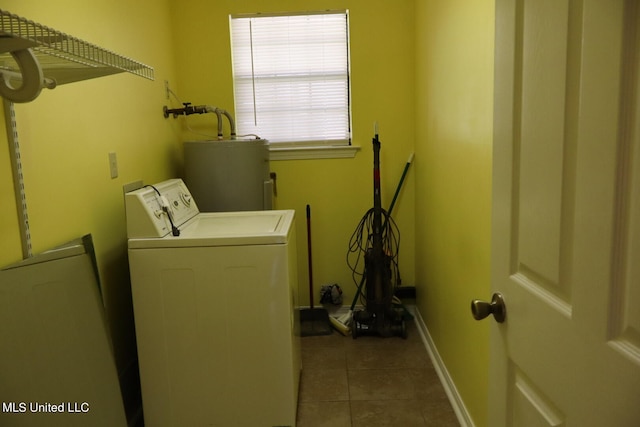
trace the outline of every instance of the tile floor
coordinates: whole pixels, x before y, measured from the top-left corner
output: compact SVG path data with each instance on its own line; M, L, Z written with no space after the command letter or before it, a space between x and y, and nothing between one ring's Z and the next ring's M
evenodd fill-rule
M332 335L301 338L303 371L301 378L298 412L298 427L387 426L394 427L398 426L407 427L419 426L458 427L459 423L430 360L416 325L413 321L407 322L408 336L406 340L398 337L384 338L370 336L356 338L346 337L334 331Z

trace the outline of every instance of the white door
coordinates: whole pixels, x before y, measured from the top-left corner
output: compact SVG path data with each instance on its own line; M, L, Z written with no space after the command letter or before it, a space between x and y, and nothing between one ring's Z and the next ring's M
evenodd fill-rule
M504 296L506 319L502 324L492 319L489 426L535 427L539 426L608 427L640 426L640 6L636 0L496 0L496 55L492 288Z

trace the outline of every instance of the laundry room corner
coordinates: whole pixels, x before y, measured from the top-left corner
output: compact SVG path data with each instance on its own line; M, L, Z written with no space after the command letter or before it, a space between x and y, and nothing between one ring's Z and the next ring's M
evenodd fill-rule
M373 203L372 177L373 159L372 141L375 121L379 123L381 147L382 205L388 208L406 162L414 149L413 94L414 68L413 1L396 2L391 9L385 1L350 0L346 2L313 0L302 4L289 0L250 1L241 3L226 0L214 2L197 1L186 4L172 3L173 31L177 48L175 60L180 87L179 96L182 102L213 105L234 112L234 99L229 27L229 15L242 13L349 9L352 83L351 96L352 146L358 147L353 158L271 160L271 170L276 174L277 196L274 200L277 209L295 209L298 218L304 218L306 204L310 205L314 213L314 270L317 298L321 284L339 283L349 301L355 296L356 286L346 261L349 239L360 219ZM415 286L414 269L414 177L409 173L394 209L394 217L402 234L400 257L404 285ZM201 134L215 132L215 118L211 115L193 115L186 118L178 118L183 129L182 140L205 139ZM298 258L300 289L308 287L306 255ZM306 235L304 221L297 221L297 237L301 255L305 255ZM301 305L308 305L308 292L301 292ZM208 34L206 37L185 38L185 34ZM230 130L226 120L223 129L226 136ZM171 108L180 107L174 98Z

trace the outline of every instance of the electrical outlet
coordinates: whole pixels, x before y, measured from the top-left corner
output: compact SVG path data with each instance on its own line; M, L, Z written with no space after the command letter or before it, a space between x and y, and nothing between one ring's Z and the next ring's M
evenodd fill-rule
M110 152L109 155L109 159L110 175L112 179L114 179L118 177L118 170L116 153L114 152Z

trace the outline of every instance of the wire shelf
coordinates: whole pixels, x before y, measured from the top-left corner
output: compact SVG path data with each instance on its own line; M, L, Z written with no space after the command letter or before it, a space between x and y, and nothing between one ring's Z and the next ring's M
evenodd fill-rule
M144 64L56 30L11 13L0 9L0 72L3 70L20 73L20 68L11 55L12 51L30 48L34 53L43 71L45 78L53 78L58 85L123 72L131 73L150 80L154 80L154 72L153 68Z

